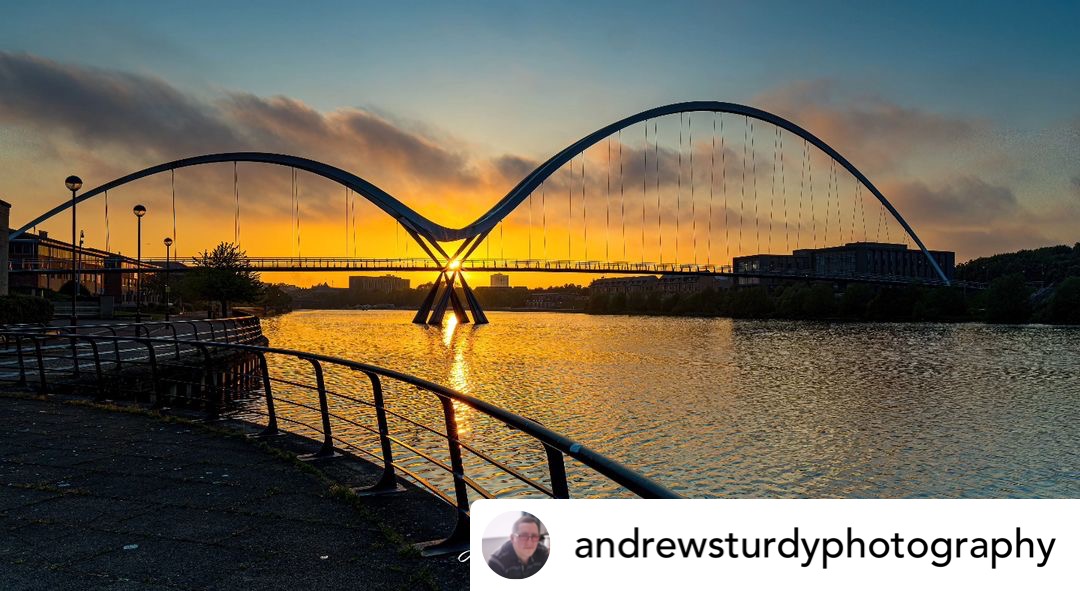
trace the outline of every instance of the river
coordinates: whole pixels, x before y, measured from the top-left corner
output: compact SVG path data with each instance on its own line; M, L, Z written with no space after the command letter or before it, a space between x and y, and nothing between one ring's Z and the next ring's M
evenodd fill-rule
M317 352L378 365L444 384L538 421L637 470L684 495L695 497L976 497L1080 497L1080 329L1044 326L841 323L491 312L489 325L424 326L411 324L412 311L299 311L262 321L272 346ZM532 455L526 442L508 443L501 457L524 469L542 467L542 459L517 457ZM612 492L575 468L571 492L589 495ZM479 418L463 416L463 438L499 439L496 427L470 425ZM498 492L513 493L513 483Z

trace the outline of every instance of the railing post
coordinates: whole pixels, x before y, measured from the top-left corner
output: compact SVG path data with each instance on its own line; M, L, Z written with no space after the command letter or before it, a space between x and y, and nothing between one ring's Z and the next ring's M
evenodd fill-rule
M92 338L88 338L92 351L96 375L97 386L96 391L97 393L95 399L99 401L104 399L104 382L99 351L97 343Z
M26 379L26 374L23 348L22 343L23 335L16 335L17 352L18 358L20 375L19 377L18 386L25 386L27 382Z
M200 351L204 358L203 376L202 380L204 393L204 399L206 412L209 420L217 419L219 412L219 394L217 384L217 376L214 370L212 357L207 347L200 343L195 345Z
M43 395L47 394L47 381L44 360L39 339L36 337L31 337L34 344L35 352L39 373L39 392Z
M324 378L321 365L317 359L311 358L306 359L312 364L315 371L324 439L321 447L316 453L299 457L303 460L310 460L334 457L337 455L333 444L329 410Z
M151 382L153 395L152 404L152 408L161 408L159 376L157 366L156 353L153 342L148 339L144 343L148 349L148 358L151 368Z
M457 518L454 530L447 538L433 545L422 548L421 554L426 557L450 554L459 554L469 548L469 529L470 525L468 492L466 486L463 462L457 429L455 412L452 399L447 396L439 395L443 410L454 482Z
M178 338L177 330L175 324L171 323L169 325L172 331L175 349L175 359L179 360L180 354L180 346Z
M401 492L405 489L398 486L393 462L391 442L389 436L389 430L380 378L374 373L364 372L370 379L373 391L373 397L376 414L382 454L384 463L382 475L377 483L369 488L353 490L360 496L369 496Z
M80 377L80 369L77 350L77 337L73 333L70 337L73 369L73 375L76 379Z
M567 477L565 469L564 458L562 452L552 447L545 444L544 446L548 460L552 491L555 498L566 499L570 498Z
M269 376L268 365L264 352L258 350L257 355L259 361L262 381L265 393L268 419L268 426L259 434L262 436L272 436L278 434L278 428L277 419L271 387L271 381Z

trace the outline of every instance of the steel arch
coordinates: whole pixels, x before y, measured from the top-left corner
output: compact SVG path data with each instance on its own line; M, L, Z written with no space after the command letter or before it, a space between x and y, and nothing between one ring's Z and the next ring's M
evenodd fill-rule
M405 227L435 243L471 239L486 234L521 203L543 182L578 154L612 134L637 123L661 116L691 112L712 112L742 115L769 123L799 136L825 153L862 183L882 204L899 223L918 246L943 282L948 285L950 281L924 244L904 218L867 177L838 152L815 135L787 119L760 109L734 103L711 101L696 101L671 104L643 111L603 127L568 146L532 171L498 202L471 224L459 229L448 228L427 219L375 185L356 175L324 163L295 156L257 152L241 152L214 154L192 157L154 166L125 176L85 192L77 197L76 203L89 199L108 190L147 176L174 169L203 164L241 161L267 163L292 167L322 176L350 188L396 219ZM30 228L71 207L73 202L67 201L40 216L13 233L10 238L16 238Z

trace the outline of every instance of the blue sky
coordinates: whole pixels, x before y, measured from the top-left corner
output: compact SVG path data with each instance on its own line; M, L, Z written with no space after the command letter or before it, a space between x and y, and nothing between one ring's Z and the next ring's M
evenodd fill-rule
M7 7L0 25L0 55L13 65L0 66L0 90L13 97L37 71L64 72L99 94L66 98L22 95L19 109L0 106L0 174L9 179L0 196L16 205L14 224L26 219L47 185L41 181L74 168L120 174L217 145L182 142L172 151L161 136L175 127L173 107L217 138L273 128L279 149L334 157L365 136L341 136L333 150L284 127L286 118L312 117L333 124L361 112L369 133L401 133L400 140L438 164L423 170L356 149L355 160L369 164L366 175L405 200L423 199L423 185L447 176L446 187L471 189L480 201L497 199L513 182L485 173L507 156L538 161L604 124L652 106L687 100L720 100L762 106L809 128L846 155L904 208L925 238L957 251L959 259L1048 243L1076 242L1080 213L1080 19L1079 3L923 2L677 2L411 3L319 2L189 3L85 2L20 3ZM157 144L141 151L131 131L113 137L56 114L83 105L99 119L137 99L143 127L153 128ZM155 112L155 91L173 102ZM943 206L957 215L949 221L936 214ZM956 228L966 211L975 222ZM133 98L131 88L153 88ZM109 87L124 90L106 98Z
M273 2L245 3L50 2L45 10L35 2L9 7L0 31L0 47L59 60L160 75L184 87L208 93L221 88L297 98L323 110L356 105L431 123L461 136L510 148L554 149L546 143L591 127L616 115L663 103L702 98L747 102L764 90L796 80L831 78L848 88L935 110L996 119L1010 127L1038 127L1055 118L1076 117L1073 106L1080 102L1080 42L1075 30L1080 10L1078 3L994 3L889 2L885 3L814 2L658 3L653 2L411 3L410 9L386 9L386 2ZM501 132L508 124L535 130L508 138Z

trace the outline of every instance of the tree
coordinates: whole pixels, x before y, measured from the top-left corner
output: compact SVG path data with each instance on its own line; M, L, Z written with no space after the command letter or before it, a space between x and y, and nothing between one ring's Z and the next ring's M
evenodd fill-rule
M261 301L265 312L285 312L292 310L292 297L283 289L287 284L272 284L265 286Z
M220 302L222 315L228 315L231 302L255 302L262 296L263 286L257 273L253 271L245 252L240 250L238 246L232 243L222 242L211 251L205 251L199 256L193 258L194 268L185 279L188 288L202 299Z
M1069 277L1059 285L1050 303L1049 318L1051 322L1067 324L1080 324L1080 277Z
M994 323L1023 323L1027 321L1031 312L1029 302L1030 291L1026 285L1024 275L1019 272L994 279L986 293L986 305L987 321Z

